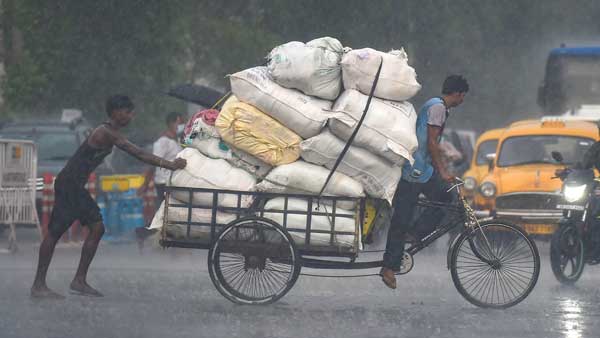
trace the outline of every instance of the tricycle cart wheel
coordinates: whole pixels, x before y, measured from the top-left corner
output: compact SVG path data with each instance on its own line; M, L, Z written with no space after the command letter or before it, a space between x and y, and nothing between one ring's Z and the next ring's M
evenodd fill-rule
M300 273L301 266L298 252L294 242L288 232L276 223L266 218L251 216L236 220L228 225L219 235L209 251L208 264L211 279L219 292L225 297L234 303L255 305L272 303L286 294L295 283Z
M538 279L540 270L540 260L537 248L535 244L523 229L513 224L503 220L491 220L471 228L466 229L455 241L452 249L450 265L452 279L459 293L467 300L477 306L488 308L507 308L517 304L526 298L534 288Z

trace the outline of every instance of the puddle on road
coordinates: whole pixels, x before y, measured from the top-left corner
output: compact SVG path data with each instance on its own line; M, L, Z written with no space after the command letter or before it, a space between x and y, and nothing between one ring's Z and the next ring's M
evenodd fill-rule
M562 324L562 329L565 333L565 338L582 338L585 327L583 309L581 302L569 298L560 300L559 305L559 310L558 315L560 315L560 319Z

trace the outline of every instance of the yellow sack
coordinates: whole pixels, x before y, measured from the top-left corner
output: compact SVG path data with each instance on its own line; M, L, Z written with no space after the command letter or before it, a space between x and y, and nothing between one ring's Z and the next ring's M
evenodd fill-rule
M253 106L240 101L235 96L231 96L225 103L215 123L218 132L225 142L254 156L271 165L275 166L295 162L300 156L300 151L299 144L302 140L299 136L269 116L265 114Z

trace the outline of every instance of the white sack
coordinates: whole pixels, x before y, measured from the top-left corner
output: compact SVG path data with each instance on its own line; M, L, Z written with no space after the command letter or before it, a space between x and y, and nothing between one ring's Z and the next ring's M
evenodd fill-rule
M188 208L184 207L171 207L168 208L168 222L188 222ZM212 219L212 209L206 209L192 208L191 211L191 221L194 222L211 224ZM186 238L187 232L187 225L177 224L168 224L165 230L168 238L179 239ZM208 240L210 237L210 226L204 226L192 225L190 229L190 238L204 238ZM161 230L164 224L164 215L165 201L162 202L151 223L150 229L154 229ZM220 226L217 231L236 219L235 215L222 212L217 212L216 217L216 224ZM172 198L170 204L186 204Z
M256 178L243 170L233 167L226 161L222 159L212 159L205 156L198 151L192 148L186 148L176 156L187 160L187 166L182 170L174 171L169 185L174 186L194 188L221 189L228 190L253 191L256 185ZM212 193L206 193L198 192L193 194L193 203L208 206L212 206ZM237 195L229 194L219 194L218 206L237 207ZM179 200L188 201L188 193L184 191L173 191L172 196ZM248 207L252 202L251 196L242 196L242 207Z
M351 177L360 182L368 195L372 197L386 199L391 205L393 197L402 174L402 168L393 164L385 159L380 157L365 149L354 146L350 146L337 169L338 171ZM345 142L338 138L327 129L324 132L312 138L305 140L300 145L302 158L308 162L324 166L331 169L345 146Z
M352 247L355 245L357 228L355 218L346 218L337 216L335 219L335 231L351 232L356 235L334 235L334 245ZM307 215L287 214L287 229L306 229ZM311 216L311 229L316 230L320 230L331 231L332 227L328 216ZM330 234L314 233L310 234L310 246L330 246ZM292 198L288 198L287 211L307 211L307 200ZM285 210L285 199L280 197L269 200L265 205L265 210ZM288 231L297 245L303 246L305 242L305 232ZM283 226L283 214L265 212L264 217L272 220ZM313 212L333 212L330 206L321 205L317 211L317 205L313 203ZM336 214L355 215L353 211L336 208Z
M241 101L254 106L275 119L305 139L317 135L325 124L329 116L322 110L331 108L331 102L306 95L297 90L285 88L275 83L268 74L266 67L256 67L230 75L231 88L234 95Z
M196 138L190 139L188 146L198 150L203 154L213 159L225 159L233 166L242 169L260 179L264 178L269 171L271 170L272 166L251 155L228 144L224 143L221 139L215 138L207 138L203 139L198 137Z
M351 51L345 54L341 61L343 82L345 89L356 89L365 94L369 94L377 72L381 59L383 59L382 68L374 96L388 100L399 101L407 100L414 96L420 89L421 85L417 82L415 69L408 65L408 57L404 49L390 51L388 54L368 48Z
M294 193L314 195L319 193L328 176L330 171L323 167L302 161L296 162L276 167L267 175L263 181L256 185L256 189L259 191L279 193ZM328 184L324 192L324 196L364 197L364 191L360 183L353 179L339 172L335 172ZM351 201L339 201L338 206L345 209L354 209L355 203Z
M268 56L268 71L276 83L284 87L297 89L308 95L314 96L333 101L340 93L342 86L342 78L340 61L344 52L342 44L336 39L329 37L324 37L310 41L306 44L296 41L287 43L274 48Z
M212 137L208 138L203 138L197 137L187 141L186 139L186 144L190 147L195 149L199 151L203 154L213 159L221 159L230 160L234 157L230 148L223 143L221 139Z
M395 102L373 98L365 119L352 144L371 151L387 159L396 165L401 166L406 159L413 163L412 155L417 148L416 125L417 116L413 106L410 102ZM330 120L329 126L332 132L346 142L350 137L362 115L369 97L355 90L345 90L333 106L334 115Z
M249 154L245 152L234 147L230 146L232 153L232 158L227 160L229 163L236 167L248 172L252 174L256 177L260 179L264 178L272 168L272 166Z

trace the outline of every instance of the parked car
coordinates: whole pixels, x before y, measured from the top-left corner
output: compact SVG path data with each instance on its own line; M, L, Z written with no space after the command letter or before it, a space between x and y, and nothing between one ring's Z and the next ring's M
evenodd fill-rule
M50 121L36 121L34 122L17 122L5 124L0 131L0 138L34 140L38 149L38 175L45 173L49 173L56 175L64 166L69 158L73 155L80 144L86 138L91 126L84 123L73 124Z
M580 161L589 147L600 138L596 124L591 122L562 120L554 119L529 120L513 123L504 131L498 141L497 156L490 159L493 170L483 179L475 198L475 205L486 205L490 207L486 212L490 216L510 219L523 226L530 234L541 235L551 235L563 213L555 208L560 197L561 181L553 178L556 170ZM563 154L564 160L562 164L555 161L552 157L552 151L557 151Z
M0 138L9 139L21 139L32 140L36 143L38 156L37 171L38 179L47 173L56 176L75 152L81 143L85 141L92 129L91 125L83 120L78 119L71 122L49 121L45 120L13 122L5 123L0 129ZM144 169L144 164L126 153L115 147L113 151L95 171L96 175L131 174L141 174ZM36 204L39 212L41 206L42 186L38 185L38 192L36 196ZM151 144L145 147L150 148Z

